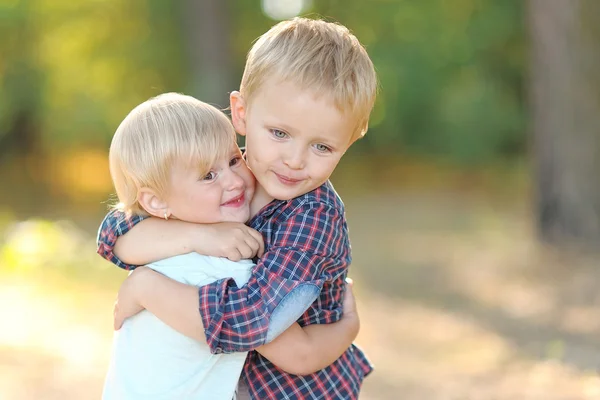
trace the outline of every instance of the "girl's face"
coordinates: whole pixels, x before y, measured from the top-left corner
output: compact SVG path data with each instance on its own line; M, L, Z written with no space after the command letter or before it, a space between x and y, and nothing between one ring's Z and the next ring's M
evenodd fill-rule
M172 170L169 190L164 199L168 206L169 214L173 217L180 220L194 223L245 222L250 218L250 203L254 194L255 186L255 181L254 177L247 167L245 162L237 145L233 144L228 157L218 160L206 175L200 176L197 169L176 164Z

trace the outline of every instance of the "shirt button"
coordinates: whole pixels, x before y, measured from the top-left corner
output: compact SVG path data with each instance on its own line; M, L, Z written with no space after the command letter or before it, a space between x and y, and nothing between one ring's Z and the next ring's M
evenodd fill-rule
M219 354L223 353L223 351L221 347L217 347L215 350L215 354Z

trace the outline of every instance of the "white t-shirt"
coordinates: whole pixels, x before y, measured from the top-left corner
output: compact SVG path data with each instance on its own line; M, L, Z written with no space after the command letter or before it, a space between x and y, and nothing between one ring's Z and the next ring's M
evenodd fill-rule
M166 325L148 311L143 311L134 317L127 319L120 330L115 332L112 357L105 383L103 395L103 400L159 400L192 399L231 400L234 396L235 391L247 353L211 354L207 343L188 338ZM166 259L147 266L177 281L196 286L202 286L223 278L232 277L238 286L243 286L249 279L254 264L248 260L233 262L226 259L190 253Z

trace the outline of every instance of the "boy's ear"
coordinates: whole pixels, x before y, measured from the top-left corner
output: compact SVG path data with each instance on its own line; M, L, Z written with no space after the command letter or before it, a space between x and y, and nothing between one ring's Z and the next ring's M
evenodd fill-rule
M353 136L349 144L348 148L358 140L363 138L365 135L368 129L368 122L367 122L358 134L353 135Z
M230 92L230 101L231 117L233 125L237 133L243 136L247 135L246 134L246 108L244 100L240 92L236 91Z
M170 217L170 211L168 208L168 204L152 190L148 188L141 188L138 193L138 201L143 209L151 215L160 218L164 218L165 214Z

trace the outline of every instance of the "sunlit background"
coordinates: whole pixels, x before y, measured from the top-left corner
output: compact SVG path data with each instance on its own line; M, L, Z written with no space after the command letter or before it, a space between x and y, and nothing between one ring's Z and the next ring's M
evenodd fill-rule
M381 90L367 136L347 152L332 180L347 206L354 259L350 274L355 279L362 325L358 340L377 368L365 382L361 399L500 399L600 399L600 323L599 258L595 251L600 240L600 49L600 3L595 0L369 0L181 0L113 0L76 2L61 0L0 0L0 399L99 399L112 340L112 306L118 286L127 274L95 255L94 237L112 191L106 155L114 130L131 108L150 97L166 91L180 91L226 108L228 92L238 88L245 56L253 41L277 21L297 15L321 16L347 25L367 47L379 74Z

